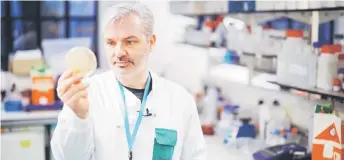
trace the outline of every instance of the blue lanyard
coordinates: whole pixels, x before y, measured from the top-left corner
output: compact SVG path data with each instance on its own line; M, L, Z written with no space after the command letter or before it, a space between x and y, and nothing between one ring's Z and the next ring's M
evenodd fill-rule
M121 93L124 105L125 115L124 120L126 135L126 137L129 149L129 159L132 159L132 151L133 145L135 141L136 136L141 123L145 106L150 86L151 78L150 74L149 73L145 87L144 93L142 101L140 108L140 111L132 134L131 136L130 130L127 108L125 95L124 93L124 89L121 83L118 80L118 83Z

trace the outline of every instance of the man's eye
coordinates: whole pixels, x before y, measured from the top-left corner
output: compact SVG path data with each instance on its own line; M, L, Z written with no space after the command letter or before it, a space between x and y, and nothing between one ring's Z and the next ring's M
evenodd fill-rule
M127 40L127 44L131 45L131 44L135 43L133 41L129 40Z
M112 46L116 44L116 43L112 41L108 41L107 43L108 45L112 45Z

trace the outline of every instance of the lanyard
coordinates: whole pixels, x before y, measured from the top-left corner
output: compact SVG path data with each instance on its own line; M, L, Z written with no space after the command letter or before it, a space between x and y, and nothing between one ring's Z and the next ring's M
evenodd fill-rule
M135 127L132 134L130 132L130 128L129 124L127 108L125 95L124 93L124 89L121 83L118 80L118 83L121 93L123 101L124 107L125 116L124 119L127 143L128 143L129 151L129 160L133 159L132 158L132 151L133 145L135 141L136 136L141 123L145 106L150 86L151 78L150 74L149 73L145 87L144 93L142 101L140 108L140 111L137 120L135 124Z

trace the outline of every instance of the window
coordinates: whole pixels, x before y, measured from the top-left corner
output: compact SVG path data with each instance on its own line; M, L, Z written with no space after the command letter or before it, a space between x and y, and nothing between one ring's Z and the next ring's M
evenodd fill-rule
M52 20L46 20L48 21L43 21L41 24L42 33L41 35L42 39L46 39L57 38L66 37L66 24L64 20L60 20L56 21Z
M1 55L3 55L5 53L6 49L6 44L5 37L7 36L6 31L5 33L6 27L5 22L2 22L1 25Z
M1 8L1 16L2 18L5 14L5 8L4 10L5 6L4 8L4 2L2 1L0 2Z
M84 17L91 16L95 16L96 12L96 8L95 7L94 2L90 1L71 1L69 4L70 12L70 16L79 16Z
M28 50L40 48L39 47L37 39L37 29L36 25L34 21L24 20L15 20L13 23L12 33L13 41L13 50L14 52L18 50Z
M65 3L62 1L42 1L40 7L41 12L40 12L42 17L64 17L66 15L65 10Z
M64 38L75 37L88 37L92 38L92 49L97 55L97 13L97 1L26 1L1 1L1 48L1 70L8 70L8 55L18 50L25 50L41 48L41 44L44 39Z
M34 18L37 17L39 3L38 2L30 1L12 1L10 2L11 6L11 16L14 17L30 18Z

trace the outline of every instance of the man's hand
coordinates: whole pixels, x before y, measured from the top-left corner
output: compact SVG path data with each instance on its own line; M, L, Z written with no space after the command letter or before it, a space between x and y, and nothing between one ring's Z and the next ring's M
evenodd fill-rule
M78 75L76 75L72 72L68 71L65 71L61 76L58 81L57 88L57 92L58 96L63 102L65 104L71 108L79 118L84 119L88 118L88 113L89 107L88 98L87 87L89 86L83 83L80 83L82 76Z

